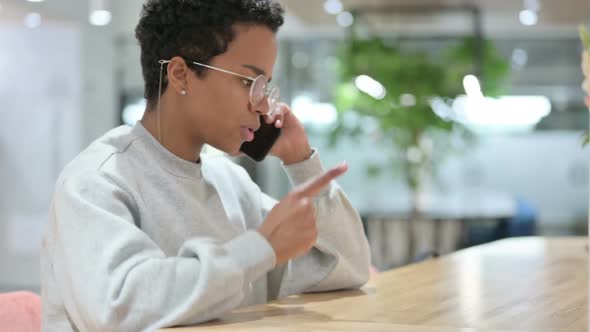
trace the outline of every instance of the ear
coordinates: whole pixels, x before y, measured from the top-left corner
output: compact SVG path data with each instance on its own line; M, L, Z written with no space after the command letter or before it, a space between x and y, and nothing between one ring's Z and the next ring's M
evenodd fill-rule
M167 67L167 72L169 85L169 89L172 89L174 93L180 95L184 91L188 90L188 75L190 75L190 69L182 57L177 56L173 57Z

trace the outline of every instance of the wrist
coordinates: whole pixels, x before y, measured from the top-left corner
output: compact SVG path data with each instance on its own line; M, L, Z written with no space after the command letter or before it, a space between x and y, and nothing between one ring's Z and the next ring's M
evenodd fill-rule
M275 257L275 266L279 266L284 264L287 259L284 257L280 251L279 247L272 241L271 234L266 230L261 227L257 230L259 234L261 234L266 240L271 247L274 253Z
M282 162L286 166L304 161L310 158L313 153L313 150L309 144L306 144L284 156L280 158Z

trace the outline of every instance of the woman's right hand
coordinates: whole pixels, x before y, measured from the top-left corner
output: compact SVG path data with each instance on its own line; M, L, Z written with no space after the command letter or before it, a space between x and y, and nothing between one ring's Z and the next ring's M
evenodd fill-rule
M321 175L295 188L272 209L263 223L258 230L268 241L275 252L276 258L276 265L279 266L285 263L289 260L305 254L315 245L318 234L316 223L316 211L314 199L323 189L329 185L331 181L345 173L348 169L346 163L333 168Z

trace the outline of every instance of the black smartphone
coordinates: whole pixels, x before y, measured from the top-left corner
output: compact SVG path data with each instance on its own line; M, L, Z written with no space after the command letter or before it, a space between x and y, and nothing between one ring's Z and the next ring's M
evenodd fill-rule
M257 162L263 161L270 151L272 147L280 136L281 132L281 128L276 128L274 124L267 124L265 121L265 116L261 116L260 119L261 126L255 133L254 141L248 142L244 142L241 147L240 150L249 157Z

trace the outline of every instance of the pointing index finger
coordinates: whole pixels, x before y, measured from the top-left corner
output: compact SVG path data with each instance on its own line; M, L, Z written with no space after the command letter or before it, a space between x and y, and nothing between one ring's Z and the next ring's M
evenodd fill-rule
M323 189L329 185L331 181L335 179L344 174L348 170L348 166L345 162L333 168L318 176L299 186L295 191L296 191L295 195L302 197L313 197L319 194Z

